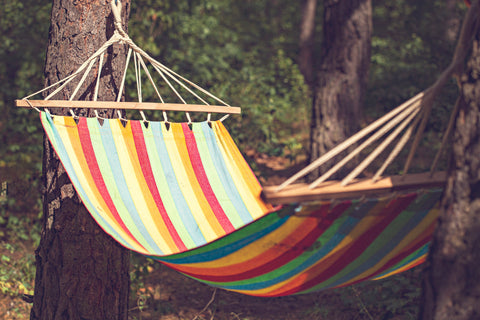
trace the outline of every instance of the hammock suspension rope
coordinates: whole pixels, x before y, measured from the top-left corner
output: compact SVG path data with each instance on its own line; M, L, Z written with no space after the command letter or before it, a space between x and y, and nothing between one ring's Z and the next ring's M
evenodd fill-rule
M382 177L385 170L413 136L413 145L403 170L407 173L425 127L435 97L450 77L458 72L460 64L464 59L471 36L464 30L474 14L469 11L451 64L440 76L436 83L377 120L320 157L278 186L262 188L222 122L230 114L240 114L240 108L230 106L222 100L153 59L133 42L121 27L121 1L111 0L115 29L113 36L69 76L16 102L18 107L30 107L38 111L45 131L85 206L100 226L123 246L160 261L170 267L209 285L250 295L268 297L304 293L349 285L369 279L379 279L410 269L424 261L436 221L445 173L434 171L452 128L458 103L449 122L441 147L436 156L430 173ZM117 42L129 46L119 91L115 102L97 101L100 80L106 49ZM310 184L297 183L305 176L358 143L359 145L322 176ZM327 181L337 170L377 142L379 143L367 157L341 181ZM125 86L125 76L132 54L138 102L120 102ZM99 65L92 102L74 100L97 60ZM103 108L140 110L141 120L128 120L118 111L118 119L102 119L97 111ZM177 105L166 103L147 67L147 61L181 103ZM385 161L370 179L358 179L359 175L397 139ZM161 103L144 103L142 95L142 69ZM80 79L68 101L50 100L79 75ZM187 123L169 123L166 111L186 111ZM94 108L96 118L104 120L101 125L97 119L76 116L72 108ZM164 122L148 121L143 110L161 110ZM204 105L189 105L176 88L177 84ZM47 110L54 107L69 107L71 116L52 116ZM189 113L194 111L207 113L207 122L193 122ZM32 96L54 88L44 100L29 100ZM211 112L227 113L221 120L211 121ZM223 106L209 106L208 97Z

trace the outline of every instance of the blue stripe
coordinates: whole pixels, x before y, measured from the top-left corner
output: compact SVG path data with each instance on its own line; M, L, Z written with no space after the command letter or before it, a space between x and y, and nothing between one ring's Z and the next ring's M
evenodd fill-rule
M48 130L45 131L55 148L55 150L63 165L72 183L84 204L89 208L89 212L93 214L98 224L109 234L124 246L133 250L133 249L125 239L112 228L98 212L86 195L80 183L76 174L62 140L49 113L43 112L41 113L42 124L45 126L50 128L53 136L48 135Z
M430 243L427 243L417 250L408 256L405 260L394 266L390 268L386 271L380 274L375 276L374 280L381 277L405 266L416 260L422 256L428 253L429 249Z
M137 228L144 238L147 243L142 245L146 246L148 251L158 255L163 254L162 250L157 245L145 227L138 213L128 187L124 174L120 165L120 160L116 148L109 121L104 121L102 126L97 122L98 128L100 133L103 145L107 156L114 181L117 187L120 197L128 211ZM114 200L118 202L118 199Z
M185 199L180 187L171 162L164 139L160 122L151 122L149 126L151 129L153 134L158 156L161 163L167 184L182 222L194 243L198 246L205 244L206 240L201 231Z
M255 282L239 285L220 284L222 288L236 290L255 290L267 288L295 276L298 276L308 268L315 264L336 247L351 231L369 211L376 203L378 201L368 201L356 206L352 205L339 219L346 218L335 234L327 241L325 245L316 251L310 251L306 249L304 254L311 255L309 258L299 265L288 272L278 275L278 269L271 272L271 275L276 277L269 280L255 283ZM318 243L315 243L311 246L313 247ZM353 218L351 213L355 213ZM256 281L252 277L251 281ZM291 263L295 263L294 259ZM265 275L260 276L264 277Z
M342 276L342 271L330 280L340 277L324 289L335 287L348 281L356 277L367 270L374 267L377 264L395 248L427 215L438 200L439 195L436 196L434 195L425 195L420 199L415 200L404 210L399 214L395 220L391 222L388 226L357 259L367 259L363 263L356 267L349 273ZM382 244L380 238L385 233L389 234L388 241ZM406 222L401 217L407 215L412 215ZM403 226L399 226L399 222L403 224ZM375 248L380 245L380 248Z
M250 244L266 236L280 227L288 220L288 217L284 217L258 232L253 234L250 234L240 240L201 254L196 254L192 249L191 255L187 256L182 255L179 259L174 256L166 257L151 257L157 260L179 265L186 264L207 262L216 260L232 254ZM262 223L261 219L254 222L255 223ZM241 232L241 228L240 230L234 232Z
M253 219L249 211L245 205L241 196L237 189L233 179L229 172L226 164L218 145L220 139L209 126L207 122L202 122L202 128L212 161L216 169L219 178L224 189L233 205L236 209L239 216L244 224L250 223Z

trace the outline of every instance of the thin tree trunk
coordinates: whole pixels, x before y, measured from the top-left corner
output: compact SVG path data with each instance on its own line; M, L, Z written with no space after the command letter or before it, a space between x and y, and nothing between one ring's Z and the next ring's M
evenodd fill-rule
M306 84L314 91L315 77L314 56L315 20L317 4L317 0L303 0L302 5L302 16L300 32L300 40L299 47L300 51L299 56L299 68L305 79Z
M457 38L458 34L461 24L461 17L458 13L458 9L457 8L458 4L458 0L446 0L445 4L446 10L446 21L444 22L445 30L445 39L450 43L454 44Z
M361 118L362 104L365 95L370 61L372 22L372 11L371 0L346 0L342 1L326 0L324 4L324 40L323 44L324 52L317 75L317 82L312 111L311 134L310 138L311 146L311 160L316 159L334 146L345 139L357 130ZM319 175L318 171L312 175L313 179Z
M45 140L43 167L44 191L44 223L39 247L36 251L36 261L37 269L35 282L34 303L31 312L31 319L122 319L127 320L129 287L129 252L119 245L96 224L79 199L63 167L49 142ZM54 0L52 9L50 30L45 69L46 85L53 83L69 75L95 51L113 34L113 17L111 13L110 1L104 0L63 1ZM105 57L98 100L113 100L118 90L125 61L125 46L115 46ZM76 99L91 100L97 68L92 70L92 74ZM129 14L130 1L124 0L122 11L125 25ZM75 83L66 89L57 99L68 99L72 93ZM86 110L75 110L77 115L87 115ZM100 112L103 117L111 117L113 112ZM67 110L50 111L57 114L66 114Z
M433 239L424 280L423 302L420 319L427 320L469 320L480 319L480 269L478 265L480 258L480 108L480 29L477 22L474 33L475 37L472 53L468 63L467 70L461 79L462 106L457 119L453 143L452 164L450 168L439 220ZM478 10L479 6L474 7Z

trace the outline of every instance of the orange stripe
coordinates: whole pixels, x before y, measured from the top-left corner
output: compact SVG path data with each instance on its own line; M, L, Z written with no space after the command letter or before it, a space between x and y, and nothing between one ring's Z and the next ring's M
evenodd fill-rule
M111 227L115 230L121 229L121 227L106 204L97 187L89 169L85 156L81 147L72 147L72 148L79 163L81 171L88 184L92 191L92 194L98 202L103 210L102 211L106 213L111 221L116 225ZM81 146L81 142L79 137L77 125L72 117L62 117L64 120L64 125L55 121L55 125L58 127L60 126L64 126L67 132L69 141L66 143L70 143L73 146ZM88 194L91 192L87 192Z
M216 120L213 127L215 130L216 135L222 137L217 139L223 144L225 148L231 155L236 167L241 174L249 189L252 194L261 208L265 212L270 212L274 209L271 205L261 200L260 196L262 188L256 177L240 152L237 146L224 126L222 122Z
M174 252L179 251L167 227L160 214L146 182L140 165L131 127L130 120L125 127L120 123L118 124L120 128L123 140L128 151L128 155L133 168L136 178L139 182L142 194L145 200L151 216L157 229L164 239L167 246Z
M261 294L267 293L270 296L282 295L282 292L287 292L299 287L308 282L316 278L329 269L336 263L346 259L346 252L351 251L351 246L357 246L363 237L368 236L370 229L375 228L384 229L385 225L389 220L384 221L387 217L378 215L374 216L367 215L355 228L341 243L339 243L337 247L331 251L331 254L320 260L302 273L289 280L287 280L275 286L274 290L268 292L262 292ZM336 252L336 248L340 248Z
M240 263L224 266L203 268L200 268L193 266L180 265L165 263L179 271L192 275L197 275L201 278L205 276L226 276L240 274L265 265L275 260L284 254L289 252L295 248L291 246L301 241L305 236L317 227L317 224L311 221L312 219L305 219L294 232L288 235L277 243L273 244L270 242L265 245L268 250L261 252L247 260ZM302 230L302 232L298 232L298 230Z
M400 268L389 273L381 277L377 278L378 279L386 278L386 277L400 273L416 266L422 263L426 260L426 255L423 256ZM425 236L427 237L431 237L432 236L436 226L437 221L435 220L424 230L423 230L422 234L425 234L429 236ZM401 251L404 252L410 250L412 246L420 241L424 241L425 237L423 237L412 243L410 243L408 247Z
M171 125L171 129L173 134L178 152L181 157L182 163L189 181L194 193L203 213L203 214L217 236L224 235L225 231L216 218L207 200L201 187L196 178L194 170L191 163L183 131L181 124L177 123Z

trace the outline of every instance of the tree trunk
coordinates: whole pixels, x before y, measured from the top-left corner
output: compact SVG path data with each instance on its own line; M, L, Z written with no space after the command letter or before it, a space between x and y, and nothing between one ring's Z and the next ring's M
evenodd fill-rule
M324 51L317 76L317 82L313 104L310 141L311 145L311 160L314 160L345 139L357 130L361 116L361 106L365 95L370 61L372 22L372 11L371 0L348 0L342 1L324 0L324 20L323 24L324 40L323 45ZM313 178L317 177L319 172L313 173Z
M299 68L305 79L305 83L309 86L312 92L314 91L315 78L313 54L314 54L315 24L315 20L317 4L317 0L302 0L302 16L300 32L299 53Z
M36 252L36 263L37 267L35 283L34 302L31 312L31 319L127 319L129 287L129 251L119 245L96 224L79 199L63 167L49 142L45 140L43 167L44 191L44 221L40 244ZM50 30L45 69L46 85L53 83L71 74L113 34L113 19L109 0L93 0L69 1L53 0ZM114 100L120 84L126 54L124 46L117 45L107 52L102 73L98 100ZM91 74L75 99L84 100L91 100L96 72L93 68ZM73 84L54 98L58 99L68 99L76 84ZM126 26L130 5L130 0L123 0L123 19ZM111 117L113 112L100 111L102 117ZM86 110L74 110L77 115L87 115ZM66 114L67 110L59 110L50 113Z
M433 239L424 280L424 288L422 308L420 318L424 320L467 320L480 319L480 269L478 265L480 258L480 105L480 30L477 24L472 53L468 63L467 70L461 80L462 107L457 118L453 144L452 162L442 203L441 214Z
M446 15L445 13L446 20L444 21L445 33L445 38L450 44L455 44L461 24L461 15L458 14L458 0L446 0L445 4L446 10Z

